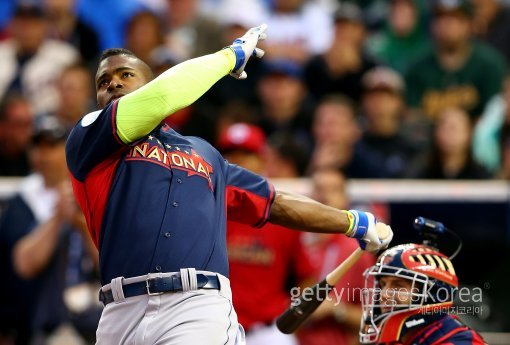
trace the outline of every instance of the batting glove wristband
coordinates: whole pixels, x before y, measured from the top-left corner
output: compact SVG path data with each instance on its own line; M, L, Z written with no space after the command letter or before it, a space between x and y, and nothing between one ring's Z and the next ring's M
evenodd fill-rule
M228 48L232 49L236 56L236 63L230 75L238 79L246 79L247 75L244 69L250 57L253 56L260 58L264 55L264 51L261 49L256 47L259 40L264 40L267 36L266 32L267 28L266 23L250 29L241 37L236 39Z
M350 224L348 231L345 234L350 237L357 239L361 248L362 249L374 253L387 247L393 237L393 233L383 240L380 240L377 234L376 227L376 221L375 217L372 213L353 210L346 211Z

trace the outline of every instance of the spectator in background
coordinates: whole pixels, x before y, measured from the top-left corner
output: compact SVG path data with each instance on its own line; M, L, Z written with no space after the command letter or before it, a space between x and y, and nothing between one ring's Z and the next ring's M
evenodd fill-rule
M76 0L43 0L45 13L49 23L49 37L67 42L75 47L79 51L80 55L86 64L90 65L99 55L99 38L95 31L87 24L82 21L76 14Z
M305 143L310 142L309 132L311 127L313 105L307 95L307 91L302 79L303 76L301 66L290 60L267 60L263 62L261 79L258 84L258 94L260 101L260 124L267 136L277 132L284 132L291 133L296 136Z
M27 100L20 96L12 95L7 95L0 104L0 176L27 176L30 172L30 165L28 159L28 148L31 139L33 128L32 124L33 120L33 115L32 110Z
M372 163L369 155L359 143L361 133L355 118L355 107L352 100L342 95L330 95L323 98L316 108L313 123L313 135L315 144L308 171L312 172L318 169L329 168L338 169L342 171L346 176L354 178L375 178L381 176L380 167Z
M422 109L433 121L443 109L449 107L459 107L469 112L472 120L476 120L481 114L486 104L491 97L499 92L505 68L504 58L497 52L481 42L477 43L472 41L471 24L472 9L469 0L434 0L432 28L435 40L435 47L433 51L411 64L406 79L406 85L410 86L407 93L407 101L409 106Z
M252 345L264 345L269 344L290 345L297 344L295 337L291 335L286 335L277 330L274 321L288 306L290 302L290 295L287 282L291 275L296 283L302 283L307 280L309 284L313 269L304 253L304 249L301 242L301 233L268 223L260 229L232 221L227 221L227 244L229 257L230 277L234 305L240 322L246 330L246 343ZM265 173L264 165L261 154L264 147L265 136L262 130L255 126L241 123L237 123L227 128L221 135L217 146L228 161L259 174Z
M183 61L187 59L204 55L222 48L222 27L216 20L199 12L199 0L167 0L167 11L165 21L167 25L167 33L165 38L167 47L175 54L179 60Z
M497 173L502 166L507 144L507 139L510 135L510 71L507 71L503 83L502 92L491 99L474 129L472 146L473 156L478 161L488 170L493 173Z
M11 39L0 43L0 94L0 98L11 92L18 92L28 99L36 114L54 111L57 104L57 91L55 87L55 81L63 69L79 59L79 53L69 44L46 38L48 20L44 16L42 8L34 4L28 4L20 3L16 8L11 25Z
M94 87L92 78L86 66L78 64L74 64L64 69L57 82L57 87L59 94L59 99L58 106L54 113L55 117L69 130L73 128L76 123L80 120L83 115L95 109L93 98L93 93Z
M33 308L30 312L34 336L33 344L44 344L50 335L55 335L60 327L67 323L72 323L89 342L93 341L102 308L96 303L97 287L88 283L96 281L94 277L98 263L97 252L88 235L85 220L74 199L66 165L65 154L66 131L54 117L44 117L37 120L30 150L31 164L36 172L23 180L19 194L9 202L0 223L0 233L9 236L11 247L6 248L12 257L12 263L14 270L19 277L34 282L35 286L27 296L10 297L14 303L34 295Z
M474 6L473 27L475 35L489 44L496 49L506 58L506 63L510 62L510 47L508 43L510 40L510 9L507 4L503 4L500 0L472 0Z
M290 134L276 132L268 138L263 157L266 165L266 173L269 178L295 178L304 176L305 174L309 158L309 147L297 138Z
M76 10L78 17L93 28L99 35L100 51L112 47L122 47L125 43L124 38L125 34L125 30L127 23L132 16L139 11L148 7L144 5L142 0L131 0L127 1L111 0L88 0L84 1L78 1Z
M232 123L221 132L216 146L220 150L222 154L230 163L235 164L258 174L266 175L262 154L266 141L266 137L262 129L254 125L246 123Z
M259 0L243 0L242 5L242 12L238 0L225 0L221 6L219 11L220 15L219 20L222 26L222 45L227 46L237 38L242 36L249 28L260 25L265 22L267 15L263 6ZM231 78L224 78L217 82L205 95L204 101L218 107L222 107L232 102L242 102L254 105L257 103L256 96L256 88L261 72L262 61L259 59L253 59L246 67L246 71L250 77L240 82Z
M125 39L126 47L144 61L151 63L153 59L153 55L157 49L169 49L163 46L164 41L163 28L163 24L160 18L155 14L149 11L141 11L132 16L127 24ZM151 69L156 66L150 65Z
M419 153L417 143L413 142L402 130L402 124L406 109L404 101L405 86L400 76L394 71L386 67L376 67L365 74L363 81L364 91L362 99L362 115L365 128L360 142L364 147L372 162L379 167L382 178L403 178L406 174L407 163ZM413 136L420 135L414 131Z
M372 55L400 73L403 74L407 71L409 63L431 49L431 44L426 25L425 10L425 0L391 0L389 6L389 12L386 25L383 30L369 38L366 46L368 50Z
M226 131L232 124L238 123L255 124L257 121L257 116L256 109L245 102L241 101L233 101L226 104L223 108L222 106L216 115L216 127L214 136L215 140L211 142L217 142L220 135Z
M355 3L343 2L334 15L334 36L333 41L329 49L322 54L315 56L308 61L304 69L305 82L310 92L314 97L317 100L330 93L341 93L348 96L356 102L360 100L362 90L361 79L364 73L375 66L374 61L365 54L363 50L365 35L365 29L363 24L361 11Z
M473 159L471 151L472 125L468 113L464 110L460 108L450 107L443 110L439 113L434 133L434 139L431 150L427 158L418 160L412 168L411 177L426 179L486 179L491 178L491 174Z
M330 14L325 8L311 1L301 0L274 0L270 2L267 35L267 40L265 41L264 48L269 59L288 59L293 61L301 65L313 55L324 53L330 45L333 34L333 26Z
M351 268L335 287L336 292L331 292L330 299L326 299L311 317L309 321L305 323L297 334L301 345L353 345L358 343L359 320L361 319L360 292L364 286L363 272L376 261L372 255L365 255ZM316 281L321 280L341 262L345 260L357 247L356 241L327 234L308 233L303 235L305 242L305 249L316 269L315 276ZM336 169L320 169L311 174L313 186L312 198L329 206L340 209L349 208L349 199L346 193L344 175Z

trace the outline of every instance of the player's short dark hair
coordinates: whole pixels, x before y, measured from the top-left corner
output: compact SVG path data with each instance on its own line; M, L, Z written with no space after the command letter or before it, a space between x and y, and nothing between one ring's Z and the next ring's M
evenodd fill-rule
M113 56L122 55L130 57L137 59L139 59L134 53L127 49L123 48L109 48L111 49L107 49L102 52L100 58L100 62L108 58Z
M138 60L143 65L146 70L148 79L151 80L154 78L154 74L152 70L148 64L142 60L132 52L130 50L123 48L109 48L111 49L107 49L102 52L100 57L99 62L101 62L109 57L121 55L129 57Z

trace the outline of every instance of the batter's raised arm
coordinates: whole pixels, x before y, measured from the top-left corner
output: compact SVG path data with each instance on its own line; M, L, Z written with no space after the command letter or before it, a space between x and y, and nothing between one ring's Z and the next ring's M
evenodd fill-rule
M251 29L242 37L235 40L232 45L216 53L189 60L171 68L152 81L133 92L122 97L119 101L116 122L119 136L125 144L133 142L147 135L165 118L177 111L193 103L215 84L220 79L230 73L234 77L240 79L246 78L245 66L251 56L262 57L264 52L256 46L259 40L265 39L266 24Z
M292 193L281 191L276 191L275 199L270 212L269 221L289 228L303 231L323 233L342 233L350 237L358 239L360 246L368 251L373 252L386 248L391 241L393 233L384 240L380 241L377 235L375 226L376 222L375 218L371 213L354 210L341 210L322 204L304 196Z

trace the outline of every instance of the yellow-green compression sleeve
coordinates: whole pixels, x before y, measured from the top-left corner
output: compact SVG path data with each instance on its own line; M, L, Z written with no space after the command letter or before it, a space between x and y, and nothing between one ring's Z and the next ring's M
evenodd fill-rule
M162 120L176 111L190 105L200 97L219 80L231 71L236 62L235 53L230 49L224 49L219 52L186 61L166 71L152 81L135 91L122 97L119 101L116 119L117 132L122 141L127 144L135 141L145 136L158 126Z

